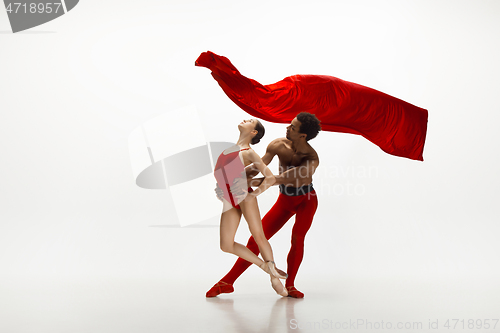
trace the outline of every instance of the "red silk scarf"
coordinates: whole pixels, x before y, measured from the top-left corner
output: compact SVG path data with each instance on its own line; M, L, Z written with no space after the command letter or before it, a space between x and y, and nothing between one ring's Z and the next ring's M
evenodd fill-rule
M299 112L308 112L314 114L321 122L322 130L362 135L387 153L397 156L423 161L423 150L426 136L428 111L374 89L326 75L293 75L273 84L263 85L256 81L241 75L228 59L208 51L201 54L194 64L212 70L212 75L229 98L241 108L252 116L275 123L290 123Z

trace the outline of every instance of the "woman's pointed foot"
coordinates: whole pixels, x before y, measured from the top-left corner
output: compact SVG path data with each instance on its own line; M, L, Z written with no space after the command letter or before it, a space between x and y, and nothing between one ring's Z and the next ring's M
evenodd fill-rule
M286 288L284 287L279 279L280 278L275 277L271 275L271 283L273 288L276 292L277 294L282 296L284 297L288 296L288 293Z
M275 265L274 261L267 261L266 264L268 265L269 269L271 275L277 278L284 279L288 278L288 274L279 269L275 267Z
M267 262L263 262L259 267L268 274L271 274L269 267L267 264Z
M275 267L275 263L272 261L268 261L263 263L259 267L267 273L271 275L272 276L283 279L286 279L288 276L288 274L281 270Z

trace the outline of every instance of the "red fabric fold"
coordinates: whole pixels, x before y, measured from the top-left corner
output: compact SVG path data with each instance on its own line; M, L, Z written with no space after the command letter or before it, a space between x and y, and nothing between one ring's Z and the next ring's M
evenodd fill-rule
M208 51L201 54L194 65L208 68L227 96L237 105L252 116L275 123L289 123L300 112L314 113L321 122L322 130L336 132L348 133L361 135L388 153L397 156L423 161L423 151L426 137L428 113L426 110L371 88L330 76L322 75L293 75L273 84L265 85L242 75L227 58Z

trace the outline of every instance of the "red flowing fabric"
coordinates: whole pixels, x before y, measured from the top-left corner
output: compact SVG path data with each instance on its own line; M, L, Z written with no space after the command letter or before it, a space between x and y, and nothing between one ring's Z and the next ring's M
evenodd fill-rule
M336 132L348 133L361 135L378 146L387 153L397 156L423 161L423 151L427 128L428 111L371 88L325 75L293 75L273 84L263 85L256 81L241 75L227 58L208 51L201 54L194 65L208 68L227 96L242 109L251 115L274 123L290 123L299 112L308 112L314 114L321 122L322 130Z

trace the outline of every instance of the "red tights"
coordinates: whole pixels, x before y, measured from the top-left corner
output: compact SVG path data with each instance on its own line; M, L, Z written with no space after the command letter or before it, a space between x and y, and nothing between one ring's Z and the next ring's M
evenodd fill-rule
M287 269L288 277L286 281L286 287L290 286L294 286L294 281L303 257L305 236L311 225L318 204L315 191L314 190L306 194L298 196L288 196L280 193L277 201L263 218L262 223L265 236L268 240L278 231L282 228L285 223L295 214L295 223L292 230L291 247L287 259ZM252 264L244 259L239 258L228 274L220 280L231 284ZM259 249L253 237L250 237L247 246L251 251L257 255L259 254Z

